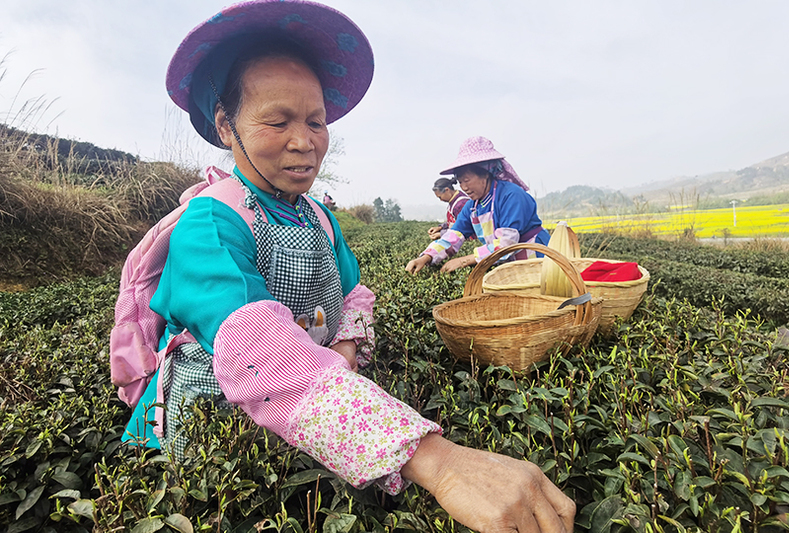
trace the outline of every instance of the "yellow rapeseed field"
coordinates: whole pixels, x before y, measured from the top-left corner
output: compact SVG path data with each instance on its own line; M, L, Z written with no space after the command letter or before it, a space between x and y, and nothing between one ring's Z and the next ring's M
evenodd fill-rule
M692 235L698 238L727 237L789 237L789 203L780 205L736 207L736 224L733 208L726 208L706 210L696 210L688 208L678 208L666 213L656 213L621 215L607 215L571 218L566 221L573 230L579 233L608 231L631 234L636 233L650 233L656 236L671 236ZM552 228L557 221L548 220L545 225Z

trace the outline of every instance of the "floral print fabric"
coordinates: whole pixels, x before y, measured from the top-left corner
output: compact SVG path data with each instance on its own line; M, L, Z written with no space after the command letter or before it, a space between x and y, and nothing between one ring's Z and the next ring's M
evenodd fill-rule
M389 395L373 382L343 367L326 368L318 375L313 389L305 396L292 419L292 424L283 436L289 443L300 448L357 488L375 482L389 494L397 494L409 484L398 472L412 457L422 437L431 432L441 433L441 429L438 425L420 416L415 410Z

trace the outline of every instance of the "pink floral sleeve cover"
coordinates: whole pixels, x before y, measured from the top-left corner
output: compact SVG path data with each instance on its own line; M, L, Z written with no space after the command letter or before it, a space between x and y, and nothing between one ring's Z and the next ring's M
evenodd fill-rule
M318 460L337 475L359 488L374 482L391 494L396 494L408 484L399 474L400 469L413 456L422 436L432 432L442 432L438 425L421 417L417 412L389 395L373 382L352 372L344 358L332 350L315 344L304 330L294 323L291 311L276 301L261 301L248 304L231 314L220 327L214 342L214 373L227 399L240 407L258 424L272 431Z
M375 337L372 325L374 321L373 316L373 307L375 300L374 292L359 283L344 299L338 331L330 345L347 340L355 340L357 347L357 361L361 368L369 364L375 345Z

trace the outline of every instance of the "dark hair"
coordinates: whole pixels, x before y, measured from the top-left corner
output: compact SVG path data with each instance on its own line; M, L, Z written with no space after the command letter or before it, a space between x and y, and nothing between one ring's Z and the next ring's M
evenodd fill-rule
M457 180L454 178L440 178L434 183L433 190L436 191L442 191L448 188L449 189L454 190L453 185L457 183Z
M457 179L467 172L471 172L481 178L488 179L492 179L493 175L487 170L481 166L476 164L470 164L466 165L456 168L454 171L455 180L457 181Z
M269 35L265 37L252 39L248 36L243 36L239 39L251 39L249 45L245 46L245 50L235 59L228 75L224 91L220 96L225 112L229 114L231 119L235 119L242 106L243 90L243 76L250 66L261 60L271 58L287 58L301 62L317 75L318 70L316 61L299 43L284 35Z

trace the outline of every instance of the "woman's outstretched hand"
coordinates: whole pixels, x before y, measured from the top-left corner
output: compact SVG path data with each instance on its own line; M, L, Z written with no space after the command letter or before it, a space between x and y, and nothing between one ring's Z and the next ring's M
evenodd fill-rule
M468 266L472 266L476 264L476 260L474 255L469 255L467 256L457 257L450 260L445 263L441 269L441 272L451 272L458 269Z
M400 470L403 476L430 491L441 505L452 517L468 527L483 533L569 533L573 531L575 504L556 487L533 463L457 445L435 434L429 434L422 439L414 457Z
M440 226L435 226L437 227L432 227L428 229L428 233L429 237L433 240L438 240L441 236L441 231L442 227Z
M331 346L331 349L342 355L348 362L353 372L358 372L358 364L356 355L357 349L356 343L350 339L345 341L341 341Z
M423 255L411 261L405 266L405 270L412 274L415 274L421 270L431 262L432 260L431 256L427 255Z

